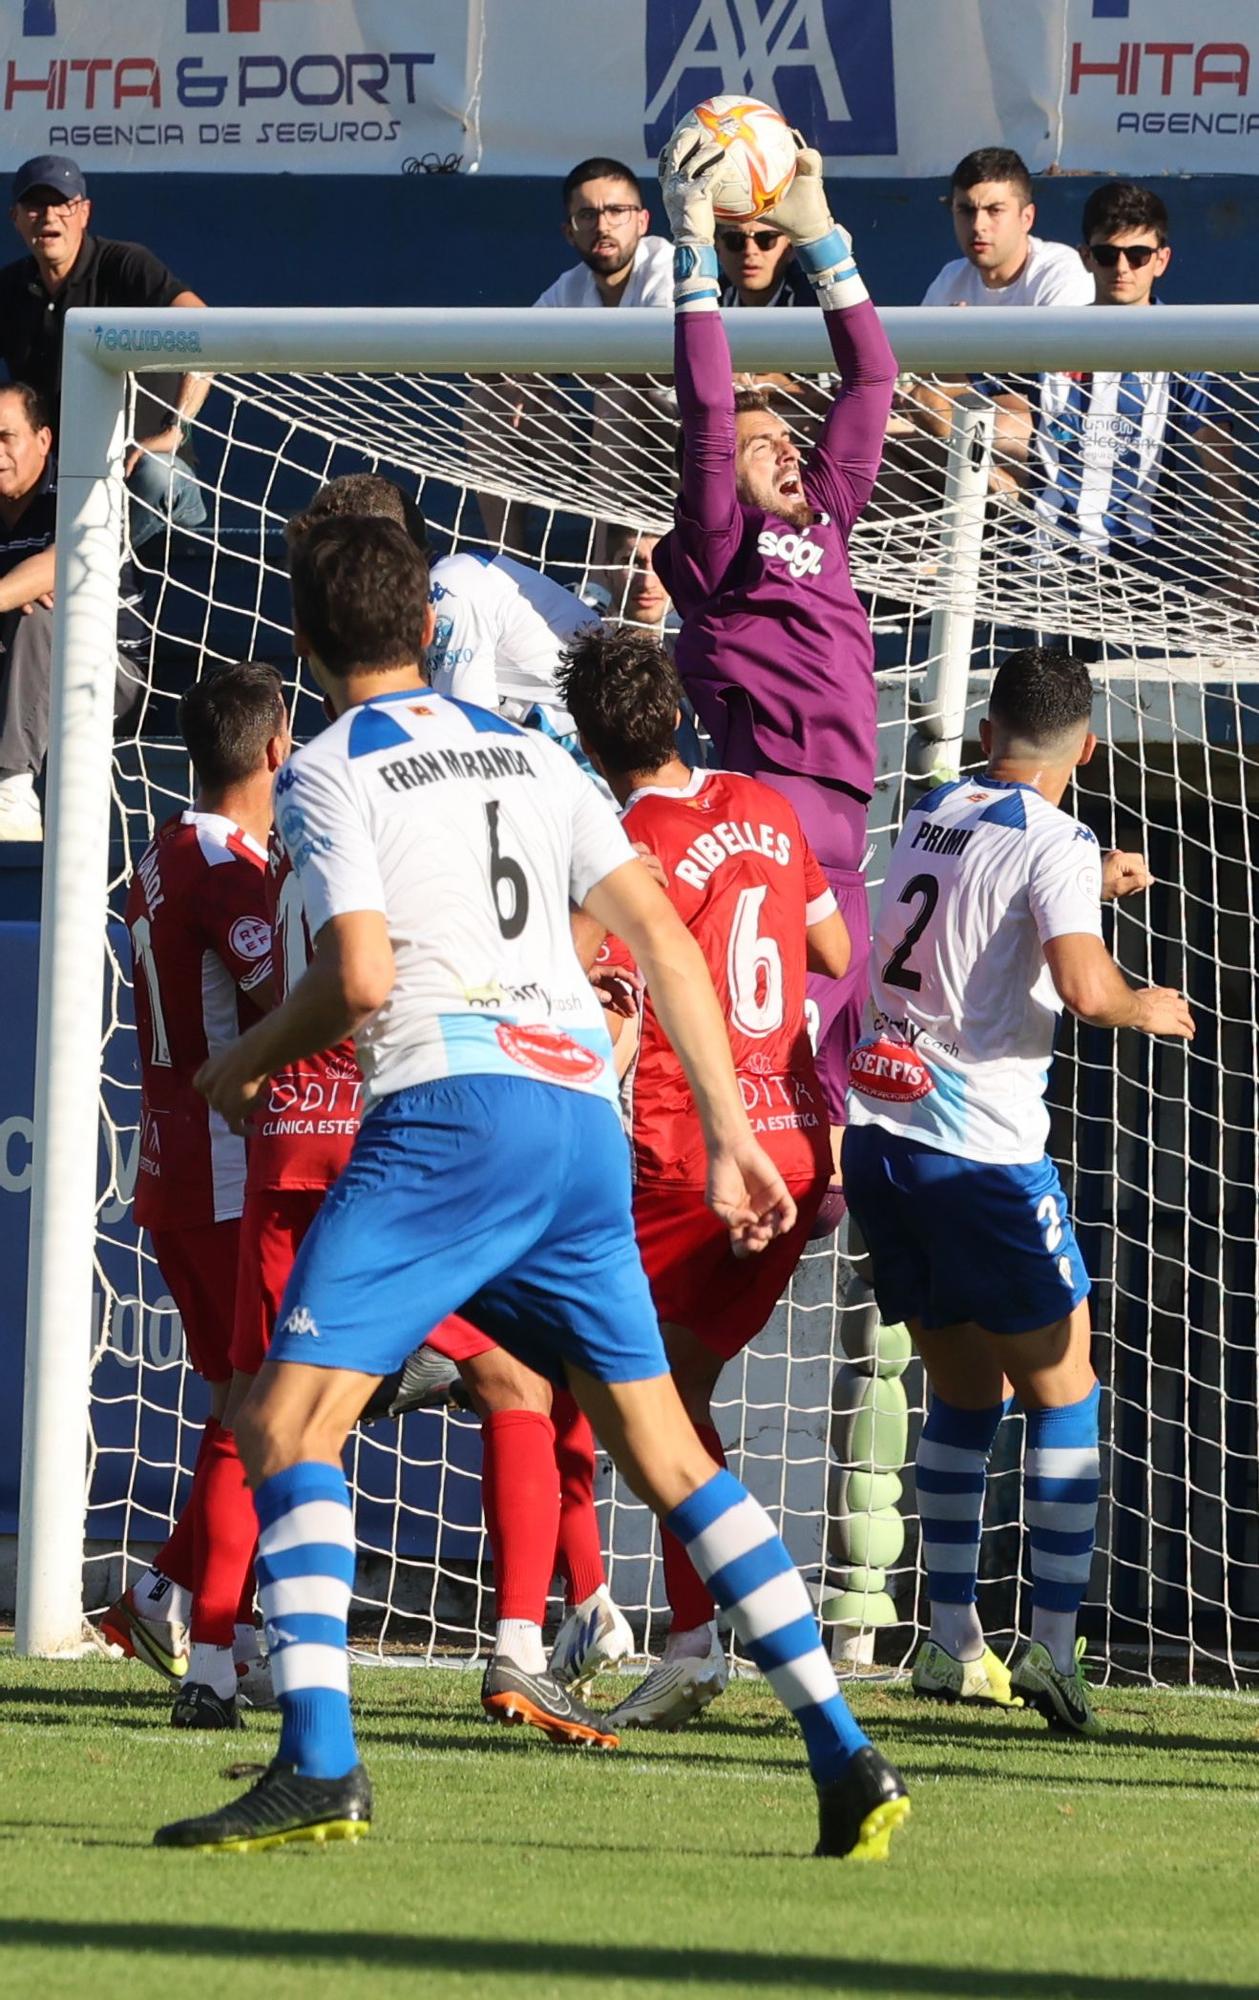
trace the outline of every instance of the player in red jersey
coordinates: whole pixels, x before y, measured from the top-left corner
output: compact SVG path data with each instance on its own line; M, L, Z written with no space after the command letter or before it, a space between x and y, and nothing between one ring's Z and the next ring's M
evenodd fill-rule
M743 1100L756 1135L780 1170L798 1207L795 1226L752 1259L735 1258L726 1231L704 1202L704 1147L694 1102L680 1066L646 998L637 1059L628 1079L635 1178L635 1228L675 1379L696 1431L718 1465L726 1462L710 1409L720 1370L764 1327L795 1269L829 1182L831 1163L828 1118L805 1023L806 972L844 977L851 945L825 876L804 838L793 809L780 793L743 774L691 769L677 755L674 737L682 697L677 673L655 637L624 627L581 636L571 649L560 685L585 749L621 803L626 833L653 850L665 873L667 893L702 950L725 1014ZM663 1662L610 1716L615 1725L674 1727L721 1693L728 1673L716 1630L714 1603L677 1540L663 1533L665 1583L673 1619Z
M264 893L272 779L288 753L290 738L279 678L269 666L245 663L224 668L185 691L179 706L179 724L198 783L194 805L162 825L135 867L125 911L134 957L135 1019L141 1066L141 1140L135 1204L135 1222L146 1228L163 1278L181 1314L190 1364L211 1386L211 1404L186 1505L150 1572L111 1606L100 1623L105 1636L176 1682L187 1672L187 1621L196 1640L202 1591L218 1588L207 1520L232 1520L253 1539L253 1509L232 1439L219 1424L228 1391L237 1248L246 1171L246 1143L210 1112L191 1080L208 1057L225 1046L272 1004L270 927ZM239 1590L228 1607L230 1626L237 1624Z

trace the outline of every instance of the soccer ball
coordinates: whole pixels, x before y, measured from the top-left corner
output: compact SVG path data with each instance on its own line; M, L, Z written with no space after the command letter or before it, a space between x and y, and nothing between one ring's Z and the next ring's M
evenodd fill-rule
M747 222L764 214L786 193L796 174L796 145L789 125L772 106L751 98L723 95L703 101L681 120L674 135L674 141L688 132L715 142L725 150L725 160L713 188L713 212L719 222Z

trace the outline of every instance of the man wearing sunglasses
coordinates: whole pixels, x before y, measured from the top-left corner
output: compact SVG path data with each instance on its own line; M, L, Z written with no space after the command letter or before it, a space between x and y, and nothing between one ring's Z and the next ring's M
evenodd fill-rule
M1126 370L1042 375L1026 405L1030 436L1028 458L1038 539L1046 553L1133 558L1183 584L1191 579L1185 541L1194 543L1193 573L1251 597L1255 580L1242 574L1246 556L1245 511L1235 468L1228 413L1218 382L1203 372ZM1167 210L1157 194L1131 182L1111 182L1095 190L1085 205L1080 255L1094 282L1096 306L1151 307L1158 303L1154 290L1171 262ZM1173 527L1173 512L1187 512L1187 520ZM1203 490L1211 512L1200 505Z

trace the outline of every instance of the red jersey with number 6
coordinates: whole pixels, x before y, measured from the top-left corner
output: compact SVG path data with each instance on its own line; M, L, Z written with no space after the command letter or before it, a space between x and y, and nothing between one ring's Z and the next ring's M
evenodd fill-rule
M347 1039L331 1050L303 1058L285 1067L271 1079L264 1107L255 1122L250 1146L247 1191L328 1188L347 1163L361 1116L362 1080L352 1040ZM283 1001L305 972L310 961L311 947L300 883L278 832L272 831L266 881L267 904L272 921L274 977L278 998Z
M666 870L669 897L702 951L725 1016L742 1098L755 1134L789 1182L811 1181L830 1164L829 1128L806 1026L806 927L835 911L835 900L788 801L747 775L697 769L685 790L643 787L627 801L622 823L630 839L650 846ZM707 1165L701 1130L689 1084L647 997L644 1004L640 1048L629 1086L636 1179L703 1187Z
M133 950L135 1014L141 1065L141 1132L134 1215L139 1226L162 1230L198 1228L240 1216L245 1183L246 1145L194 1089L193 1077L204 1062L262 1016L254 996L271 977L271 933L265 898L266 851L250 836L223 815L189 810L163 824L141 856L130 883L125 914Z

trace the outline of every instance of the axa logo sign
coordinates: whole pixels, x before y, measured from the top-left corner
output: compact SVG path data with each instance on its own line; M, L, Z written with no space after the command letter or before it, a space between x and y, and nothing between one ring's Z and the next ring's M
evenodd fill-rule
M891 0L647 0L645 143L649 155L658 153L683 115L706 97L725 93L750 95L773 103L825 157L896 154L897 142Z
M310 0L184 0L185 30L188 34L257 34L261 31L269 10L307 4ZM23 34L28 37L54 36L58 33L56 0L23 0Z

